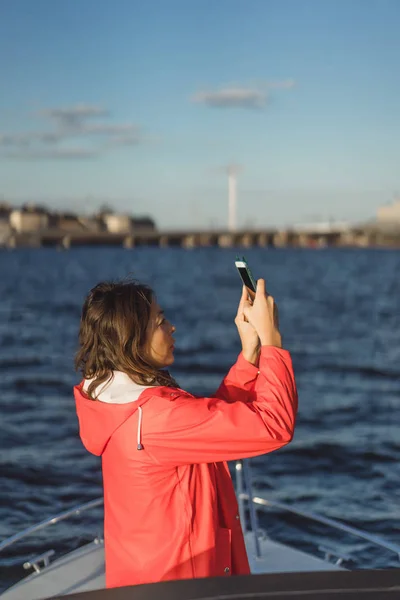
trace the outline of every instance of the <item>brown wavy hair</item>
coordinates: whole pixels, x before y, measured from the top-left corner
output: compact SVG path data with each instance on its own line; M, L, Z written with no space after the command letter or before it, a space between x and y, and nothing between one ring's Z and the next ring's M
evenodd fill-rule
M76 370L80 371L84 378L93 379L87 391L89 397L96 401L95 391L98 386L112 379L114 370L125 372L136 384L177 387L176 383L168 371L158 369L147 361L144 350L147 340L147 330L151 313L151 306L155 296L151 288L134 280L125 280L118 282L101 282L91 289L83 305L80 323L79 338L79 349L76 354L75 361Z

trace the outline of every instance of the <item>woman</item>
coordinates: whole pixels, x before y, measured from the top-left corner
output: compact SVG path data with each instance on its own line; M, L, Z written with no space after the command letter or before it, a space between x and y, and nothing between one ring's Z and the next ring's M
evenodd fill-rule
M102 457L105 514L104 521L106 585L112 587L177 579L246 574L250 572L234 489L226 461L261 455L284 446L292 439L297 408L297 392L289 353L281 348L281 338L275 318L275 305L272 297L266 295L264 281L259 279L254 302L250 304L244 287L235 321L242 343L242 351L213 398L198 398L179 388L165 369L173 363L175 327L165 318L151 289L135 282L101 283L91 290L83 306L76 366L81 370L84 380L74 390L82 442L91 453Z

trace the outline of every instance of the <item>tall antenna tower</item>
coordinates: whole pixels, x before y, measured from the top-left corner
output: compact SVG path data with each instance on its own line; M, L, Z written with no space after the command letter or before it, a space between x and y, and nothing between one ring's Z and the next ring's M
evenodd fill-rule
M225 169L228 176L228 230L232 232L236 231L237 225L237 175L243 168L239 165L233 164L229 164Z

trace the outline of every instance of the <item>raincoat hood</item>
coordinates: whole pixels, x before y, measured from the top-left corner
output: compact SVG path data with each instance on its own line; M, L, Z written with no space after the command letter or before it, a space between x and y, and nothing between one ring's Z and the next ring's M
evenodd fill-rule
M125 374L120 372L114 372L112 380L96 389L98 400L92 400L86 393L91 380L84 380L78 385L74 387L74 395L81 439L86 449L94 455L101 456L115 431L135 412L139 410L139 419L137 435L138 449L141 449L141 427L142 405L151 397L154 387L142 386L135 383Z

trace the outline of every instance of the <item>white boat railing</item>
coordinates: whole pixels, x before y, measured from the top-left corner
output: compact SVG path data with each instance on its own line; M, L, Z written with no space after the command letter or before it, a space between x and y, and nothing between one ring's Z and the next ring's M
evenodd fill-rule
M77 506L72 509L62 512L55 516L46 519L37 524L27 528L22 531L7 538L0 543L0 552L6 548L26 537L51 525L55 524L86 511L97 507L103 505L103 498L99 498Z
M335 519L328 518L313 512L304 511L287 504L269 500L257 496L253 496L251 501L262 509L274 508L283 511L285 511L312 521L320 523L362 539L396 554L400 562L400 545L393 543L382 538L341 522ZM242 500L249 501L249 496L246 492L240 495Z
M247 490L251 490L251 469L249 460L238 460L235 465L236 471L236 492L238 503L240 517L243 530L245 532L247 531L247 527L245 515L244 501L244 494L243 479L246 486ZM259 537L259 528L257 514L253 503L251 503L249 507L250 519L250 529L253 533L254 544L256 556L257 558L261 558L261 549Z

